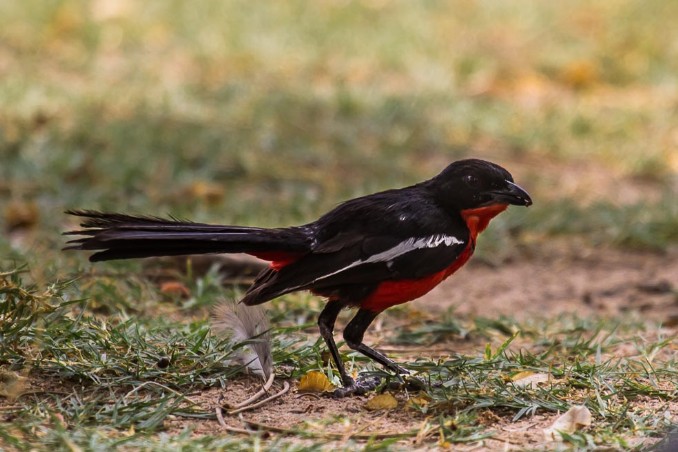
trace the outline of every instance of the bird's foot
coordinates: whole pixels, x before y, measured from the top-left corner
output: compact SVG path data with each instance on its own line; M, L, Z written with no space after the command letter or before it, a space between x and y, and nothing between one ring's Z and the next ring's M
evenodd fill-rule
M375 389L381 384L382 380L380 377L372 376L360 376L355 380L349 377L348 378L343 387L339 388L328 394L335 398L341 398L353 395L363 395Z

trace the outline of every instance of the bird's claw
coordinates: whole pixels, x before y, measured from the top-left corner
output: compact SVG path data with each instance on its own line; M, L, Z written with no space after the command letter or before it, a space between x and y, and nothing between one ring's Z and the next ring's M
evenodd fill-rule
M355 380L349 377L347 382L340 388L338 388L328 394L334 398L341 398L353 395L363 395L378 388L383 382L383 378L371 375L360 376ZM420 379L411 376L407 370L402 369L398 379L388 382L387 388L393 390L400 390L404 389L412 391L419 391L427 389L427 384Z
M381 384L382 380L380 377L372 376L359 376L356 381L349 377L349 381L345 383L343 387L335 389L333 392L329 393L333 398L341 398L353 395L363 395L375 389Z

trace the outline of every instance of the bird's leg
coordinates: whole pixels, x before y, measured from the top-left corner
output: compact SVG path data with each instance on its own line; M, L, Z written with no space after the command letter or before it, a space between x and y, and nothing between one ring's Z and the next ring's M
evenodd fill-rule
M380 382L379 378L360 379L356 382L346 371L333 337L334 325L339 312L349 304L335 300L328 302L319 316L318 323L320 333L326 343L340 375L343 387L337 389L331 394L335 397L343 397L354 394L363 394L376 388ZM408 375L409 371L399 366L387 357L366 345L362 342L366 329L380 312L360 309L344 330L343 335L348 346L370 358L399 375Z
M381 353L369 347L363 343L364 334L367 328L380 312L360 309L344 330L343 336L347 344L350 348L359 352L384 366L399 375L408 375L409 371L401 367Z
M368 310L360 309L344 330L343 335L346 342L350 348L359 352L370 358L396 373L399 378L402 375L409 375L410 372L398 365L381 353L371 348L363 343L364 334L367 328L380 312L376 312ZM335 390L333 394L336 397L341 397L352 394L362 394L376 388L382 380L376 376L368 379L363 379L359 378L352 386L348 386ZM415 378L410 378L402 381L407 387L415 390L419 390L425 387L424 383ZM398 385L399 389L403 385Z
M333 300L328 302L318 318L318 324L320 333L326 344L329 350L333 360L338 370L344 387L351 387L355 385L355 381L347 373L342 361L337 347L333 337L334 324L339 313L347 304L340 301Z

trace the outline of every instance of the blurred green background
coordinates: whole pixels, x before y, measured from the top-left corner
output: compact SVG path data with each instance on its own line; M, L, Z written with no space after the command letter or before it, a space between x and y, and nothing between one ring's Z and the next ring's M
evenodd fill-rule
M346 198L431 177L454 159L472 156L493 160L509 169L535 199L534 209L508 212L490 232L484 250L499 251L498 239L538 241L562 234L577 234L594 243L662 249L678 239L678 207L675 201L678 166L678 44L678 2L629 0L548 2L430 1L302 2L74 0L0 1L0 154L1 256L34 266L62 265L60 231L75 225L61 213L65 208L92 208L185 217L201 221L279 226L309 221Z

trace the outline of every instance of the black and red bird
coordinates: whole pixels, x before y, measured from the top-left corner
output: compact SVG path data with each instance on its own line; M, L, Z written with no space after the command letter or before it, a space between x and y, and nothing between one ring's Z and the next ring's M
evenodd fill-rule
M335 320L342 309L349 307L359 309L342 333L347 345L398 374L409 373L381 353L364 344L363 337L367 328L377 315L388 308L423 296L466 263L474 251L478 234L486 229L490 220L511 205L529 206L533 203L527 192L515 184L510 173L496 164L476 159L456 161L432 179L405 188L389 190L346 201L315 221L301 226L272 229L243 226L213 225L148 217L90 211L68 211L69 214L87 218L81 225L85 229L66 233L85 237L69 241L68 249L95 250L89 261L210 253L245 253L270 261L270 266L260 273L241 301L247 305L256 305L295 291L308 290L329 300L318 318L319 329L339 372L344 386L337 394L364 393L369 388L356 382L346 372L333 337Z

